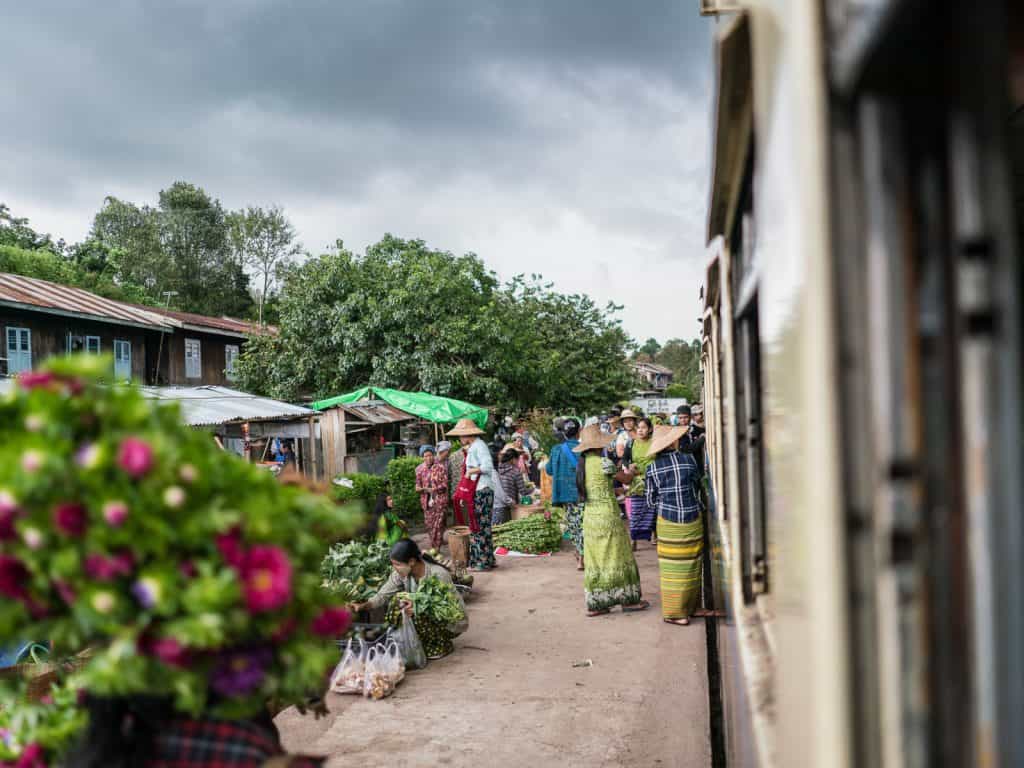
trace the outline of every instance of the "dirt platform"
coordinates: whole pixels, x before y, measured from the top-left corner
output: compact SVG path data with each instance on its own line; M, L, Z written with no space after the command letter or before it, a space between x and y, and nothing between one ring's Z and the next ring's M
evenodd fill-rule
M653 606L646 612L587 618L584 613L582 578L569 551L545 558L499 558L500 567L494 573L476 574L476 589L469 603L470 630L456 640L456 653L409 675L391 698L377 702L351 696L329 695L330 716L317 720L289 709L276 720L289 751L332 756L328 766L560 766L618 766L692 768L710 765L705 629L700 619L688 627L672 627L661 622L657 582L657 562L652 545L642 544L638 556L645 596ZM573 666L591 660L592 666Z

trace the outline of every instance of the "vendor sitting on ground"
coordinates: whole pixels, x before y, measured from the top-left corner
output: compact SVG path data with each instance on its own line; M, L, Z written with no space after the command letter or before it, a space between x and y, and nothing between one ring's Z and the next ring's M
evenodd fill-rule
M439 659L451 653L454 648L452 638L465 632L468 627L468 618L442 627L425 616L413 617L412 605L408 601L398 600L397 595L404 592L413 593L417 591L425 578L434 576L443 583L451 586L465 612L461 596L453 585L449 571L430 557L422 553L414 541L407 538L395 543L390 552L392 571L388 579L369 601L354 606L355 610L376 609L388 605L388 620L396 619L399 611L404 611L407 616L412 617L428 659Z

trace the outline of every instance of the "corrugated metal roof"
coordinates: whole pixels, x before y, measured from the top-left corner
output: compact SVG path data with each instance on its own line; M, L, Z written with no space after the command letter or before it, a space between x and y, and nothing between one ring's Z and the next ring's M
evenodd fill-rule
M400 410L382 401L364 402L352 404L347 404L340 406L347 415L358 421L373 424L393 423L412 420L418 417Z
M44 280L6 273L0 273L0 302L19 304L68 314L88 316L97 320L170 330L177 325L173 322L145 308L104 298L82 289L61 285Z
M317 411L219 386L187 387L147 387L139 388L145 398L180 402L184 422L191 426L213 426L234 422L268 420L297 420L319 415Z
M277 329L271 326L260 328L257 324L228 317L212 317L156 307L148 310L155 313L177 321L187 326L198 326L235 334L244 335L263 333L276 333Z

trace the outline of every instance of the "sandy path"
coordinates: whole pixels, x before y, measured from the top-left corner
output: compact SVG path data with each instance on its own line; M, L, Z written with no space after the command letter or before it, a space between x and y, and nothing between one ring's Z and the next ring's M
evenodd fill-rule
M652 547L642 543L638 558L650 611L588 619L583 612L582 576L568 551L548 558L498 558L501 565L494 573L477 575L475 592L469 603L470 630L456 640L456 653L424 670L410 673L391 698L377 702L350 696L330 695L330 716L317 720L290 710L281 714L277 721L286 747L291 751L332 756L328 766L548 766L657 766L686 768L709 765L705 631L701 620L683 629L662 624L658 605L657 564ZM592 667L575 668L572 663L592 659Z

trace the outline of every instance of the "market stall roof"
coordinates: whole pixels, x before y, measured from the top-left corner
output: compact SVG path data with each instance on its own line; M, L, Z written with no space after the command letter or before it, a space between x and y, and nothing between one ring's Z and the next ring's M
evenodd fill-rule
M311 407L317 410L324 410L335 407L358 404L362 401L380 400L404 412L431 422L443 424L455 423L462 418L471 418L481 429L486 428L488 412L485 408L462 401L421 392L407 392L391 389L375 387L365 387L350 393L341 395L312 403Z
M354 404L347 404L339 406L352 420L348 424L367 424L376 425L401 422L416 419L417 416L398 409L382 401L367 401Z
M318 414L314 410L219 386L185 387L159 387L145 386L138 389L148 399L180 402L184 422L191 426L213 426L236 422L261 421L289 421L305 419Z

